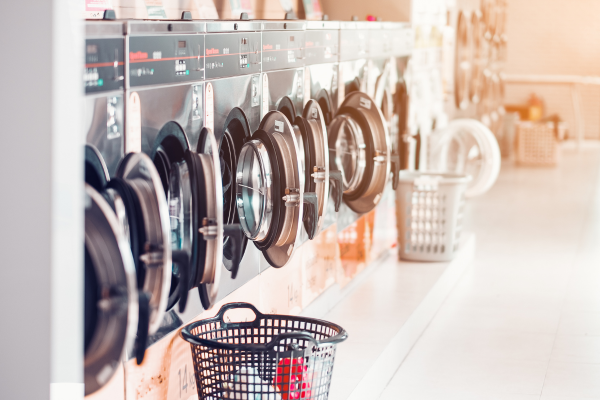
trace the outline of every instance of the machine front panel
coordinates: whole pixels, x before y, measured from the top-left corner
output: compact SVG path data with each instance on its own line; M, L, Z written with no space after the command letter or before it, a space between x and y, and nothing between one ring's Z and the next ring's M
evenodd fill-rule
M86 143L95 147L101 154L107 166L110 177L114 176L119 161L123 154L124 124L124 101L122 92L116 92L97 96L87 96L85 100L84 114L84 118L86 130Z
M86 39L86 59L84 77L85 93L92 93L105 92L115 90L122 90L124 87L124 54L125 42L123 38L95 38L93 39Z
M337 62L339 51L339 30L310 30L306 32L305 52L306 58L306 65Z
M369 57L369 30L360 30L344 29L340 31L340 61L346 61L355 60L361 58Z
M304 66L305 62L305 31L266 31L262 33L262 71L269 71L290 68L295 68Z
M209 34L206 37L206 47L205 54L206 62L206 79L210 79L224 77L229 77L259 73L261 69L260 62L260 48L261 36L259 32L241 32L239 33L231 33Z
M266 73L268 81L268 92L263 94L263 96L268 96L269 107L269 111L273 110L277 110L280 101L284 96L288 96L293 102L297 115L301 115L304 104L304 69L302 68L288 70L274 71Z
M238 107L244 111L250 127L251 132L257 131L260 121L260 90L259 86L260 78L260 74L255 75L219 79L210 81L213 87L214 99L214 132L218 142L223 133L225 121L233 108Z
M141 151L147 154L151 154L156 137L167 122L175 122L179 124L188 138L192 150L196 150L198 140L203 124L203 107L202 102L203 82L192 84L186 84L139 90L136 92L140 100L141 122Z

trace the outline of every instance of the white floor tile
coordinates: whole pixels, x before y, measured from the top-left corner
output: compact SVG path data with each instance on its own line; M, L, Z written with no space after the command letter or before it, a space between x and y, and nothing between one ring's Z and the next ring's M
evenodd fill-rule
M563 396L600 398L600 365L596 364L578 363L572 363L556 361L551 361L549 365L544 384L543 395Z
M552 360L561 362L595 363L600 365L600 336L568 335L558 335L556 338L552 355Z

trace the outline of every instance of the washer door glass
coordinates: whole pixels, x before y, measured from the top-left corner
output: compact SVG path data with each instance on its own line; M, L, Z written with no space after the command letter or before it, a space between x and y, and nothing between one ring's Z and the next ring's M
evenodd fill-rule
M365 170L366 162L365 146L363 132L359 125L351 118L343 116L339 127L337 139L335 143L335 164L338 170L342 171L342 178L345 192L355 190L360 183Z
M259 140L252 140L245 144L241 151L236 174L236 195L237 207L241 226L248 237L252 240L261 240L266 237L271 221L272 202L271 197L271 183L272 178L270 162L265 146Z
M192 226L192 202L190 176L188 166L186 162L182 161L177 163L172 164L172 168L169 181L168 200L170 222L171 238L172 250L186 250L191 252L191 241L193 237Z

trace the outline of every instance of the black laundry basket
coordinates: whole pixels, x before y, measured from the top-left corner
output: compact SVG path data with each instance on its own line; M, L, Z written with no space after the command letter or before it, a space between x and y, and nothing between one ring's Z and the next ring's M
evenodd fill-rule
M190 343L191 347L199 399L206 400L223 399L256 400L327 400L329 391L337 343L344 341L347 337L346 331L338 325L317 319L282 315L264 315L249 303L230 303L223 306L215 317L192 323L181 329L181 337ZM222 319L227 310L246 308L252 310L257 317L252 321L229 323Z

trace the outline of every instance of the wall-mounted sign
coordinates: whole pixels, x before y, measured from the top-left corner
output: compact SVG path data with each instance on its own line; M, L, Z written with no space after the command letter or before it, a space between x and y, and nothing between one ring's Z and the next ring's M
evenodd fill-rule
M104 10L112 9L112 0L85 0L85 19L102 19L104 14Z
M148 16L148 18L155 19L166 19L167 17L165 9L162 0L145 0L146 7Z
M308 20L321 20L323 16L321 5L319 0L303 0L304 9L305 13L305 18Z

